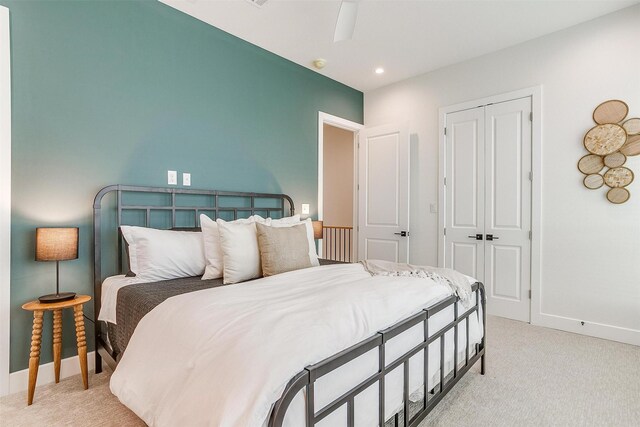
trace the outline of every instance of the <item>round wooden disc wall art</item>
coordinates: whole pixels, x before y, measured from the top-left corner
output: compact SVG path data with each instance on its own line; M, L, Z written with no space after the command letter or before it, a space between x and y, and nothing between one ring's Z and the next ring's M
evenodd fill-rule
M606 195L608 201L615 204L622 204L629 200L630 192L626 187L634 181L633 171L626 164L628 157L640 155L640 117L627 118L629 111L628 105L620 100L608 100L597 106L594 111L592 116L596 125L587 131L582 142L588 153L578 161L578 168L585 176L583 180L584 186L589 189L597 189L606 185L609 189Z

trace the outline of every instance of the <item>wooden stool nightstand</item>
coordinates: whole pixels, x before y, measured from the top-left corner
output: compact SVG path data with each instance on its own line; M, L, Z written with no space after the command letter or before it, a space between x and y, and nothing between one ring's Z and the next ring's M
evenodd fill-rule
M34 316L30 353L29 366L28 405L32 404L34 395L39 365L42 330L43 316L45 311L53 311L53 352L55 376L55 382L59 383L62 343L62 311L67 308L73 308L74 312L77 346L84 389L88 389L87 353L84 322L83 315L83 304L91 300L91 297L87 295L79 295L71 300L53 303L41 303L37 300L26 303L21 307L25 310L32 311Z

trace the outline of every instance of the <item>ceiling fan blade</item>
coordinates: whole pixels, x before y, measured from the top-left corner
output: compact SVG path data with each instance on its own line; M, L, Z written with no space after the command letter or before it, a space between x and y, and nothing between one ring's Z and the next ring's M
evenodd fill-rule
M345 1L343 0L340 7L336 24L334 35L334 42L352 39L357 17L358 5L357 1Z

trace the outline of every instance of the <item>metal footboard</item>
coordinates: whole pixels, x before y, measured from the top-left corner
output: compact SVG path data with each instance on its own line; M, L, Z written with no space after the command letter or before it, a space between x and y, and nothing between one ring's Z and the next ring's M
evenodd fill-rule
M485 288L479 281L471 287L477 297L475 306L459 315L458 310L459 298L452 296L441 302L412 316L337 354L314 365L307 367L290 381L281 397L274 405L269 422L269 427L282 427L286 412L293 399L303 388L306 392L305 407L306 427L312 427L346 404L347 410L347 427L354 427L354 403L356 396L378 382L378 425L382 427L385 423L385 376L402 365L404 370L403 397L404 427L416 427L479 359L481 361L481 375L485 372L486 304ZM314 386L316 380L372 350L378 347L378 369L376 373L355 386L319 410L315 409ZM391 339L420 323L423 323L424 333L423 341L390 363L385 363L385 344ZM411 417L409 407L409 360L422 350L423 354L424 395L421 409ZM428 390L429 370L429 345L440 339L440 384L432 390ZM469 315L476 314L482 306L483 334L480 344L476 344L474 354L470 354L469 329ZM454 319L434 334L429 335L429 318L453 305ZM451 377L445 376L445 334L453 329L454 333L454 366ZM466 348L464 364L459 368L458 351L458 342L459 326L463 321L466 325ZM395 413L395 426L399 425L399 415Z

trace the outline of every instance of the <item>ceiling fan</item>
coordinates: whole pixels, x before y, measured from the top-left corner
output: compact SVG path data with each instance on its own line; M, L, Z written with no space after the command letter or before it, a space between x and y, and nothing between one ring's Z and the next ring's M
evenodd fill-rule
M357 18L358 10L358 0L342 0L337 19L334 34L334 42L349 40L352 38Z

